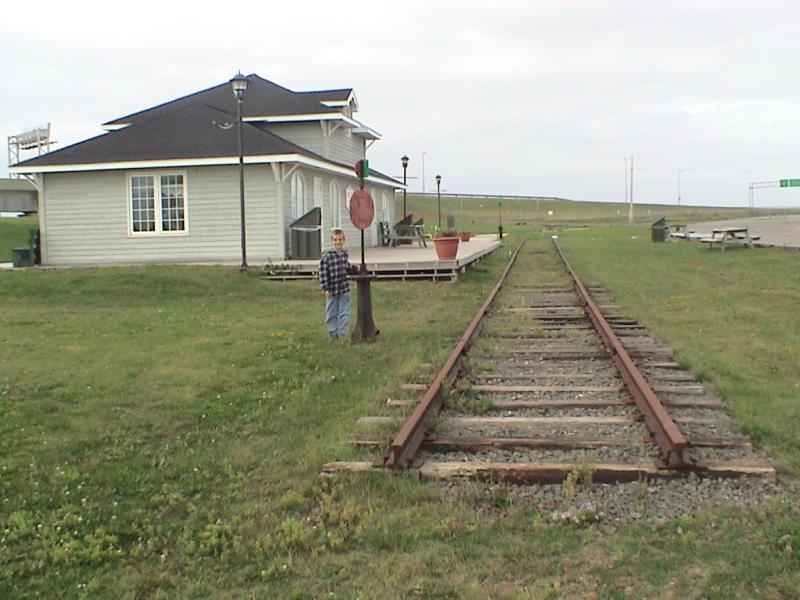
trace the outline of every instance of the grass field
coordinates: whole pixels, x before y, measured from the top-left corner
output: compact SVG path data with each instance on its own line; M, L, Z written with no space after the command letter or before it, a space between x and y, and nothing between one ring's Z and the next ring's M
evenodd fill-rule
M722 507L659 524L644 520L614 527L555 525L507 486L465 483L454 490L404 477L353 476L323 482L317 477L322 463L364 456L346 444L358 416L381 413L383 403L428 363L441 364L499 274L508 254L503 250L453 284L379 282L372 290L380 341L367 347L325 341L322 300L313 282L269 283L227 267L150 267L0 272L3 325L0 337L0 597L179 598L796 598L800 589L800 510L779 502L769 511ZM730 402L743 428L768 449L790 483L800 470L800 373L797 356L800 335L798 254L774 250L711 252L690 243L651 244L645 226L563 231L563 246L585 278L604 282L627 311L676 348L679 357ZM550 241L531 231L527 252L545 251ZM519 240L524 227L516 225L509 247Z

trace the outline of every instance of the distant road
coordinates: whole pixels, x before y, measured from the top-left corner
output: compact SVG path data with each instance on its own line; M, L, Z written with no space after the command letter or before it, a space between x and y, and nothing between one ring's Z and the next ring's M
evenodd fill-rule
M760 242L764 244L796 248L800 249L800 215L786 215L782 216L776 216L741 218L721 221L698 223L689 225L689 230L698 233L710 235L712 229L730 226L740 226L747 227L751 235L760 236Z

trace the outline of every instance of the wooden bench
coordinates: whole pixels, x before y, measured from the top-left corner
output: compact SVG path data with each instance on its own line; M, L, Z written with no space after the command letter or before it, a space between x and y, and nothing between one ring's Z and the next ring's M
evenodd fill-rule
M670 224L670 237L687 238L687 234L689 233L687 229L688 225L686 224Z

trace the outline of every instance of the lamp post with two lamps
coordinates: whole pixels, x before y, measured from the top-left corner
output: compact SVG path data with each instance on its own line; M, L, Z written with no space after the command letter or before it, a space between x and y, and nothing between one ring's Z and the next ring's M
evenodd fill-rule
M246 237L245 214L245 203L244 180L243 157L242 116L242 102L248 86L248 79L239 72L231 81L232 88L237 100L237 129L238 135L239 169L240 205L241 237L242 261L240 269L244 270L248 268L246 256Z

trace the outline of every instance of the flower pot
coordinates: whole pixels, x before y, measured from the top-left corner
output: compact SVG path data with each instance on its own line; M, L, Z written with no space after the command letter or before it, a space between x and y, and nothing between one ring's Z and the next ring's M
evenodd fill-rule
M433 238L434 247L440 260L454 260L457 254L460 237L441 237L439 238Z
M462 231L464 232L460 232L460 241L465 242L469 241L472 235L471 232L467 231Z

